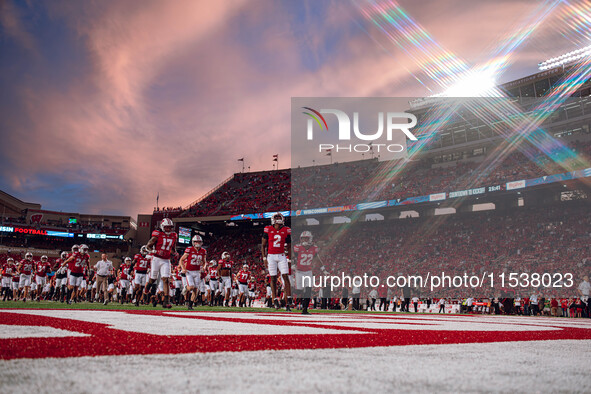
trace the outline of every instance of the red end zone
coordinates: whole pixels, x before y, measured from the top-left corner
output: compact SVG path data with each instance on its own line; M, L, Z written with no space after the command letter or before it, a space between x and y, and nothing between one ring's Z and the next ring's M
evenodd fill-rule
M0 359L149 354L170 354L206 352L276 350L286 349L357 348L361 347L472 343L575 339L591 339L591 319L561 319L505 316L483 316L407 314L389 315L363 314L314 314L310 316L284 313L263 313L138 311L12 309L0 311Z

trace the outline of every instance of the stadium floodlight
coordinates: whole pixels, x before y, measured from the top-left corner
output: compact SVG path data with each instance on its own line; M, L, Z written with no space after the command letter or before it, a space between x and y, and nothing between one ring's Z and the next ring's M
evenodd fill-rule
M496 81L494 75L494 67L489 67L482 70L471 70L464 75L453 85L448 88L444 92L427 97L413 100L409 102L411 109L415 110L440 103L443 98L462 98L485 97L500 97L500 93L496 87Z
M479 71L469 73L456 83L445 91L441 96L448 97L482 97L489 96L492 90L495 86L495 80L490 70Z
M557 57L552 58L538 64L539 70L543 71L565 65L566 64L591 56L591 45L574 51L572 51Z

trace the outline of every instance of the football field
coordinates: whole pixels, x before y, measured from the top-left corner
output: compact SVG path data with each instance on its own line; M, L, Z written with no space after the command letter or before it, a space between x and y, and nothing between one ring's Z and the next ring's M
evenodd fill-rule
M129 392L161 391L165 392L210 391L239 392L369 392L400 391L411 392L500 392L513 391L522 392L591 392L590 372L591 358L591 319L503 316L371 313L315 313L307 316L258 308L246 311L236 308L187 310L178 308L170 310L128 307L81 304L74 308L50 308L46 305L20 303L0 304L0 380L4 392L103 392L107 389Z

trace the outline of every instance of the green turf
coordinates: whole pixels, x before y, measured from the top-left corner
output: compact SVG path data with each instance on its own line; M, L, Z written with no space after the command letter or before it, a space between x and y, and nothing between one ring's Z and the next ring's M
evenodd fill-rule
M33 309L37 308L46 309L87 309L110 310L164 310L160 304L156 307L142 305L138 307L132 304L109 303L106 307L101 303L90 303L88 302L76 303L69 305L65 303L44 301L39 302L33 301L21 302L23 301L0 301L0 309L22 308ZM249 308L227 307L200 307L194 307L194 311L213 311L236 312L285 312L284 308L277 310L273 308ZM369 313L392 314L395 312L372 312L360 311L338 310L316 310L310 309L310 313ZM186 306L174 306L169 310L180 311L188 311ZM300 311L293 309L293 313L302 313Z

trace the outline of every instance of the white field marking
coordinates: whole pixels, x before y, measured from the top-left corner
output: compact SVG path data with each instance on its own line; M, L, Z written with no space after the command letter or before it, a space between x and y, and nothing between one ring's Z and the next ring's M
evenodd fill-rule
M142 392L146 390L162 393L202 392L255 393L280 392L332 392L375 393L391 391L421 393L444 392L484 392L515 393L591 392L589 369L591 362L591 340L558 340L502 343L458 344L335 349L288 350L167 355L101 356L94 357L0 360L0 380L4 392L106 392L114 389L121 392Z
M215 312L164 312L168 315L181 316L201 316L225 318L256 320L270 320L290 322L296 324L309 324L353 328L376 329L427 330L480 331L550 331L559 330L563 327L571 328L586 328L591 329L591 319L567 319L531 317L489 316L475 316L471 317L457 316L447 316L443 318L431 315L383 315L376 317L372 315L350 314L335 315L331 314L313 314L305 317L299 314L271 314L251 313Z
M307 327L296 325L291 326L285 325L270 325L250 323L215 321L199 319L190 319L172 316L133 314L122 311L48 310L28 310L10 309L10 313L15 313L69 319L87 322L106 324L111 328L125 331L157 335L299 335L322 334L356 334L363 333L358 331L342 330L326 328ZM1 313L9 310L0 310Z
M12 325L0 324L0 339L24 338L43 337L41 338L60 337L81 337L90 336L87 334L64 330L51 327L43 326Z

